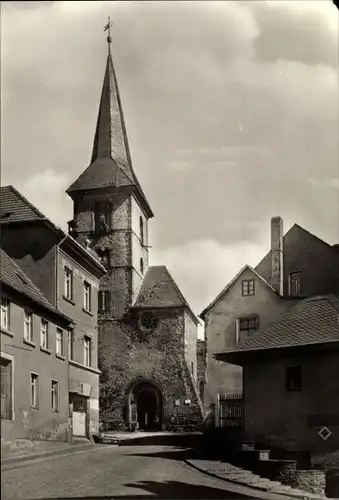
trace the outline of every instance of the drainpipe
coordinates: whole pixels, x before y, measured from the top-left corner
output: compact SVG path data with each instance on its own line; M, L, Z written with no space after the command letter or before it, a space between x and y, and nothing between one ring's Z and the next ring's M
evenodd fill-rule
M68 356L68 352L67 355L67 398L68 406L67 404L68 427L67 431L68 439L68 443L72 445L72 405L69 400L70 388L70 366ZM68 238L67 234L59 243L57 246L56 264L55 268L56 268L56 307L59 311L59 278L58 280L59 265L60 247L64 241Z

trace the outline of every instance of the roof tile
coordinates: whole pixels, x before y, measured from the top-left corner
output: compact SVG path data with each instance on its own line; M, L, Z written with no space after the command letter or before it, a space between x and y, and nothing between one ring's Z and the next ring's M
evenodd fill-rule
M60 312L48 301L37 287L19 266L16 262L7 255L4 250L0 249L0 282L14 289L33 300L35 302L43 306L49 310L60 315Z

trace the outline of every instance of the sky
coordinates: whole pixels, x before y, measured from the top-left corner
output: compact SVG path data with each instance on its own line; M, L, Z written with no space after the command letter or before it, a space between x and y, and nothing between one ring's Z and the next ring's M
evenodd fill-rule
M65 228L72 217L72 203L64 191L89 164L107 53L106 33L102 30L109 15L112 20L112 53L120 89L134 169L155 214L150 223L151 264L163 264L167 266L194 311L199 314L246 263L255 266L269 249L271 216L283 216L285 233L295 222L331 244L339 243L339 216L338 11L330 0L238 1L96 2L2 2L1 10L2 185L12 184L57 224Z

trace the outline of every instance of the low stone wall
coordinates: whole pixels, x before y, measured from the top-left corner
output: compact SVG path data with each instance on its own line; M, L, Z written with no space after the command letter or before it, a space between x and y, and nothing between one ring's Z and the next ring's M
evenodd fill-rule
M302 490L307 492L314 493L321 495L325 494L326 480L326 475L325 471L319 470L296 470L293 477L291 486Z

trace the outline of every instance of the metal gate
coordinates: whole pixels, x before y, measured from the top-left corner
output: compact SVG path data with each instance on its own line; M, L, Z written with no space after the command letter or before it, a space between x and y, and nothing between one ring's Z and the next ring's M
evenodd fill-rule
M244 413L243 394L228 394L226 395L219 395L216 407L217 407L217 425L220 427L231 427L244 428Z

